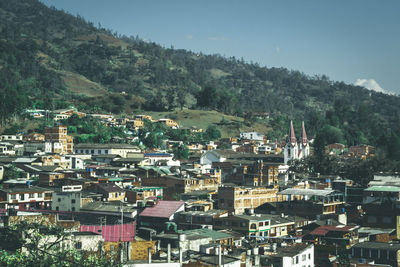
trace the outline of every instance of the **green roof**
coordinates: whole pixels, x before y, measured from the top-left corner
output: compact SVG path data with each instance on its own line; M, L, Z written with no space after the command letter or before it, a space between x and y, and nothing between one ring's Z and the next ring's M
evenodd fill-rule
M229 234L212 230L205 228L203 229L197 229L182 231L178 231L178 233L180 233L188 235L198 235L210 237L214 240L226 239L227 238L232 238L233 236Z
M400 187L394 186L374 186L370 187L364 190L367 191L375 191L380 192L378 191L389 192L400 192Z

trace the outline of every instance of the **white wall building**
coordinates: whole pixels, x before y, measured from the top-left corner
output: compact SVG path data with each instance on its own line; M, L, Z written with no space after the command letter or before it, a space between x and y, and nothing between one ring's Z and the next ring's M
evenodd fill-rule
M61 192L54 192L52 196L52 210L69 211L79 211L82 206L81 199L82 199L82 195L81 191L82 189L82 185L72 185L70 186L63 186Z
M240 134L240 139L250 140L254 141L258 141L263 142L265 137L266 136L258 132L243 132L241 133Z

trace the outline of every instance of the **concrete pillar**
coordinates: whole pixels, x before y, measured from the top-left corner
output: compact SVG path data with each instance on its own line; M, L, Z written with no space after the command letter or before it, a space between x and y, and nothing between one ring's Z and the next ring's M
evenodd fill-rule
M151 256L151 247L149 247L148 250L148 264L151 264L152 259L151 258L152 254Z
M180 266L182 266L183 258L183 252L181 246L179 249L179 260Z
M171 261L171 245L172 244L168 243L167 250L167 262L170 263Z

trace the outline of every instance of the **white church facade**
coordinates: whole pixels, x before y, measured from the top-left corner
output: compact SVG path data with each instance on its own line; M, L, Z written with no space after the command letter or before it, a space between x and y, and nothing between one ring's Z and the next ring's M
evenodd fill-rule
M289 161L294 160L299 160L308 157L310 152L309 142L308 141L305 128L304 121L302 123L302 130L300 139L298 141L295 135L293 124L293 122L291 121L288 135L284 149L284 162L286 165Z

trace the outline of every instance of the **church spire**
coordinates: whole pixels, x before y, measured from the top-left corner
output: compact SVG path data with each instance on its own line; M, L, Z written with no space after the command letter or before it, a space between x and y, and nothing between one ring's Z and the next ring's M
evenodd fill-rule
M293 124L292 120L290 123L290 127L288 137L288 143L292 143L293 144L297 143L297 138L296 140Z
M302 124L302 128L301 141L304 145L308 143L307 135L306 132L304 122L303 120Z

